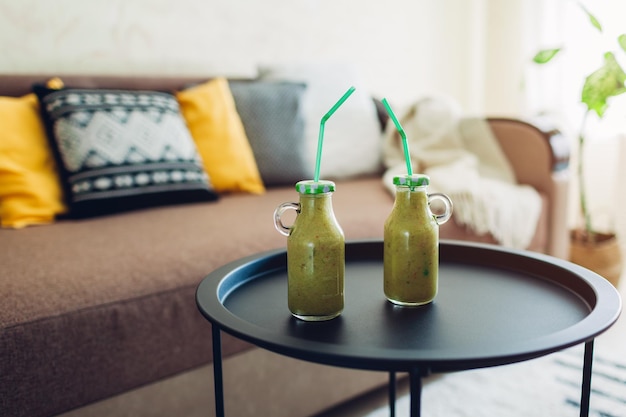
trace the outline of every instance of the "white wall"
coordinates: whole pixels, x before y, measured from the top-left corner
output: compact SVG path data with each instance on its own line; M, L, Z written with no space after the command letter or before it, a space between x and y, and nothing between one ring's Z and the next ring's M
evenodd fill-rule
M0 0L0 73L37 72L118 74L172 74L244 76L254 75L257 64L298 60L346 61L357 65L369 90L380 97L385 96L400 106L408 103L422 95L433 92L453 95L468 111L480 112L483 106L482 81L471 81L476 77L482 78L483 57L473 55L483 53L485 0L388 0L384 1L344 0L79 0Z

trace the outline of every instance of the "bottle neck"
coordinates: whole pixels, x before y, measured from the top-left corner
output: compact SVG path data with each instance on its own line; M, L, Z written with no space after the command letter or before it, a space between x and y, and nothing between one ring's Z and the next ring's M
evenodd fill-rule
M428 204L428 196L426 187L418 187L396 186L396 193L394 206L397 210L414 215L419 214L424 214L430 217L430 212Z
M328 193L314 194L300 194L300 215L332 214L332 193Z

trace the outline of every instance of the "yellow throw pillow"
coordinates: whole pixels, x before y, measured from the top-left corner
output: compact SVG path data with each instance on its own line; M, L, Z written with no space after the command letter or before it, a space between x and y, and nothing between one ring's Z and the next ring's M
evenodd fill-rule
M66 212L66 207L63 201L63 194L55 161L48 143L44 127L40 117L37 97L33 93L20 97L0 97L0 223L3 228L20 228L37 224L45 224L54 221L56 215Z
M181 112L186 121L199 153L203 161L204 167L214 187L217 192L247 192L259 194L264 192L265 188L256 163L255 157L245 132L244 126L236 109L235 103L226 78L220 77L176 93Z

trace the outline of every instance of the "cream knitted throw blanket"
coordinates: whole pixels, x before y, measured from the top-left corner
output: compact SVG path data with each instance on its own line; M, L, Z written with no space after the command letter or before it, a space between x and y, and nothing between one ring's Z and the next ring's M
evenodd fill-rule
M448 99L439 97L429 97L416 102L399 120L406 134L414 173L422 173L430 176L429 192L439 192L447 194L454 203L453 217L456 223L470 228L479 234L491 233L498 242L504 246L519 249L527 248L534 234L541 209L541 199L533 187L517 184L513 170L487 123L484 119L463 117L456 103ZM384 138L383 159L387 169L383 177L384 185L394 194L393 175L406 174L406 165L401 138L393 123L389 123Z

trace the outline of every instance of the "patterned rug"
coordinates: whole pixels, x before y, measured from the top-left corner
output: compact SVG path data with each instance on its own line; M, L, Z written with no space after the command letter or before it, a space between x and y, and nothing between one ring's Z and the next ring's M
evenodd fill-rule
M583 348L570 350L532 361L503 367L464 372L437 377L425 385L423 395L423 415L428 417L459 416L469 416L519 417L524 416L573 417L579 415ZM610 359L596 354L594 360L590 417L626 417L626 361ZM405 396L398 401L397 416L408 416L409 399ZM368 417L384 417L389 413L384 409L372 413Z
M581 345L540 358L511 365L432 376L424 382L422 399L422 416L430 417L579 417L584 345ZM595 340L590 409L590 417L626 417L626 314L622 314L616 324ZM405 417L409 416L409 397L404 395L397 400L396 417ZM386 417L390 414L387 406L381 406L363 416L367 417ZM626 292L626 283L620 286L623 300Z

